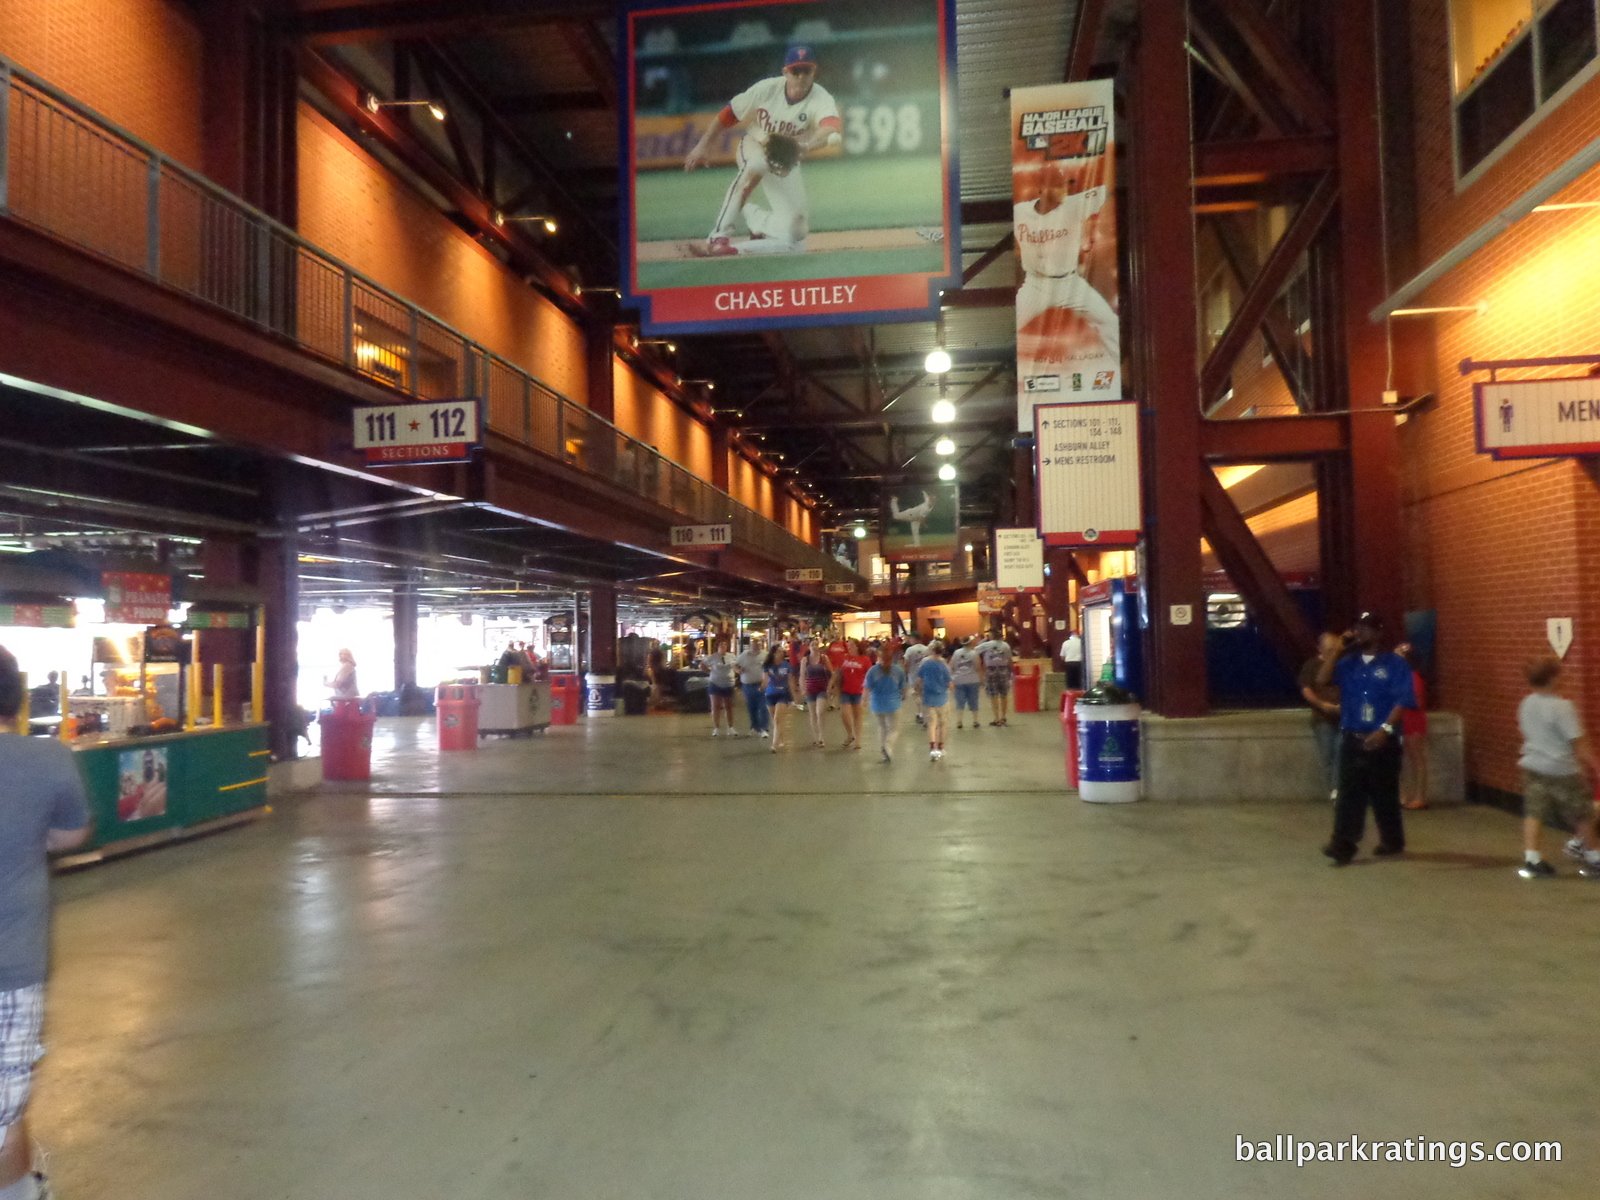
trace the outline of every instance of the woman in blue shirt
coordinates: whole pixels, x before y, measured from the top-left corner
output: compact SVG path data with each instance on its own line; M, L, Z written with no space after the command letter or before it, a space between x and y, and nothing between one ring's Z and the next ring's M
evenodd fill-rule
M943 758L952 673L944 659L942 648L936 641L916 668L916 687L920 698L923 717L928 730L931 760L937 761Z
M879 649L879 662L866 673L864 688L868 695L870 708L877 718L880 736L880 748L884 762L891 762L893 745L897 733L898 713L901 708L907 684L907 676L902 667L893 662L893 647L886 643Z
M795 674L787 648L775 645L768 653L763 664L765 699L770 712L771 738L771 751L776 752L783 743L786 724L786 713L789 705L795 701Z

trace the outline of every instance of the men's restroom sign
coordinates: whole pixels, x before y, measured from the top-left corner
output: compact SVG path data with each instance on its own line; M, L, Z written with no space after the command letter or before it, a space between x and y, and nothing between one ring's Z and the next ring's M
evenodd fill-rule
M1478 450L1498 460L1553 457L1600 453L1600 377L1549 379L1481 383L1474 386Z
M1573 641L1573 619L1569 617L1547 618L1547 639L1552 649L1558 657L1564 659Z

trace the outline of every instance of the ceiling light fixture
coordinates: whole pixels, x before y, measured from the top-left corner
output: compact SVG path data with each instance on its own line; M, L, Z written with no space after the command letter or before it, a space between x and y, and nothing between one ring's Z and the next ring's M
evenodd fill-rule
M1431 315L1446 313L1469 312L1481 315L1487 311L1488 306L1486 300L1473 305L1449 306L1435 306L1404 308L1393 310L1389 315L1393 317L1401 317Z
M947 437L939 439L936 443L934 448L936 453L941 456L948 456L954 453L955 449L955 442L951 439Z
M949 423L955 419L956 411L954 403L947 399L940 399L933 405L931 413L932 420L939 423Z
M867 535L867 531L864 525L858 525L854 527L853 536L857 539L864 539Z
M363 98L363 106L368 112L376 114L385 108L400 107L425 107L435 120L442 122L447 118L447 112L443 105L435 101L427 100L403 100L381 101L375 94L367 93Z
M941 481L950 482L955 480L957 476L957 471L955 465L947 462L939 468L938 477Z
M928 353L926 357L924 366L927 373L937 375L941 375L950 371L953 365L951 357L945 349L939 347Z

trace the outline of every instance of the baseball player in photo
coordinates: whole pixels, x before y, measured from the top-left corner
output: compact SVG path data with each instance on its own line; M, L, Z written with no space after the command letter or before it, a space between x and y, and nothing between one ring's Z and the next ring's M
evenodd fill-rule
M696 257L804 253L809 229L809 203L800 161L808 152L842 142L842 124L834 97L816 82L818 67L811 46L795 45L788 48L782 75L759 81L731 99L685 158L685 172L707 165L710 143L721 131L742 126L746 130L737 147L738 174L728 190L708 239L688 243L686 249ZM750 233L749 239L734 240L741 215ZM768 208L751 203L758 185L764 191Z
M1014 205L1014 232L1026 278L1017 296L1017 327L1020 333L1042 314L1052 310L1069 310L1092 328L1105 348L1101 354L1087 353L1084 345L1064 345L1058 320L1047 320L1018 343L1024 376L1045 372L1060 373L1062 351L1088 372L1116 371L1120 366L1119 320L1113 306L1080 274L1080 262L1092 244L1108 192L1103 183L1090 185L1085 171L1074 171L1064 159L1045 163L1038 198Z

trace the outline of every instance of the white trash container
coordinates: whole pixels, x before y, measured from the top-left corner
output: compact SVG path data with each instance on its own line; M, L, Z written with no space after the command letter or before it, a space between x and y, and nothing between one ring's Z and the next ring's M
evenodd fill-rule
M1103 682L1077 701L1078 739L1079 797L1085 802L1118 803L1140 800L1142 792L1139 753L1141 707L1128 692Z

